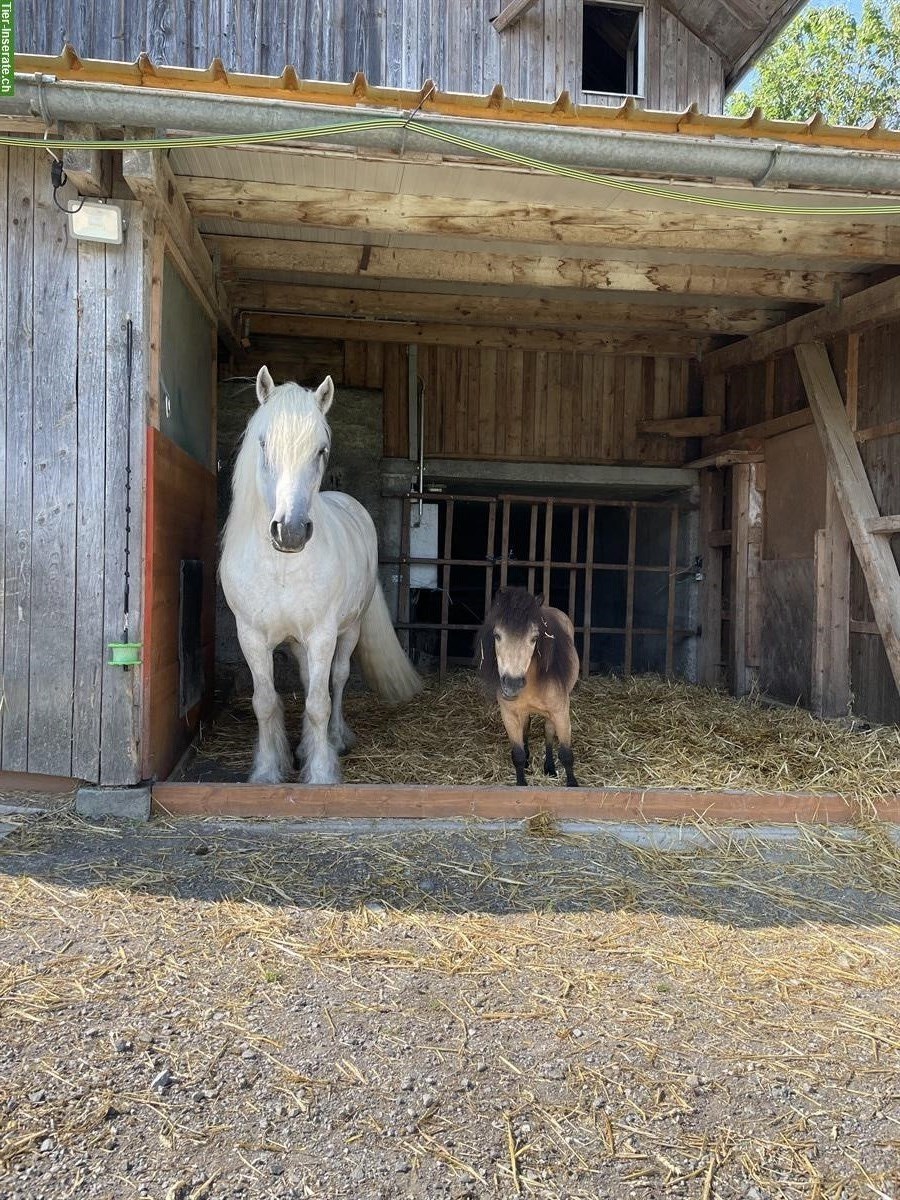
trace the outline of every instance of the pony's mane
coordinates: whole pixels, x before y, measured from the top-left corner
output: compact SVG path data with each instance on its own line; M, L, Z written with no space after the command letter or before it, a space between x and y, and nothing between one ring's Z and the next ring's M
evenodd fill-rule
M223 534L223 545L232 537L242 536L251 527L259 527L259 510L263 503L256 484L256 457L261 439L265 444L266 456L276 469L283 470L300 465L313 456L323 441L330 446L331 438L330 428L313 391L290 382L276 387L265 403L258 406L248 422L241 440L232 475L231 505Z
M475 662L482 683L491 697L495 695L500 681L494 641L494 631L498 626L514 636L525 636L533 625L537 625L539 636L535 650L539 676L544 680L567 687L577 658L572 638L555 613L543 608L542 601L523 588L504 588L498 592L475 639Z

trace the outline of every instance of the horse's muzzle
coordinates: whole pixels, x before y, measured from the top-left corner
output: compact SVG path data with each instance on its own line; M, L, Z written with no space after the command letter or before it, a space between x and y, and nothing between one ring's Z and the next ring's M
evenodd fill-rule
M273 547L278 551L284 553L296 553L303 550L313 533L313 524L310 520L294 523L277 522L273 520L270 525L270 536Z
M519 677L501 676L500 681L500 691L503 698L507 700L515 699L519 695L523 689L525 684L525 677Z

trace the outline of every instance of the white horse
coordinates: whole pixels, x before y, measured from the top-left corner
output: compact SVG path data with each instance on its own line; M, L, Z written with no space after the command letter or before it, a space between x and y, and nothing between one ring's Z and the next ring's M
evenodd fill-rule
M226 599L236 618L239 641L254 681L253 705L260 731L250 782L282 782L293 768L281 703L274 686L272 654L278 644L288 641L297 657L306 696L303 738L297 749L304 783L340 783L339 757L356 739L342 717L342 699L354 649L368 683L390 703L405 703L423 685L398 642L377 575L377 534L371 517L355 499L343 493L319 491L332 441L326 417L335 389L328 376L315 392L290 382L276 387L265 365L255 380L259 407L248 423L234 469L231 507L224 533L220 575Z

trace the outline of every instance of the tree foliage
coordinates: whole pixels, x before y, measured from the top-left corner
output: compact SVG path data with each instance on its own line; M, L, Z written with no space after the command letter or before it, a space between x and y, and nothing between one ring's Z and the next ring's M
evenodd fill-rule
M846 7L838 4L822 8L808 8L797 17L758 62L756 78L749 90L734 92L726 110L733 115L746 115L758 106L769 119L806 120L819 111L829 123L854 126L863 125L877 118L890 127L900 127L900 0L864 0L860 18L854 17Z

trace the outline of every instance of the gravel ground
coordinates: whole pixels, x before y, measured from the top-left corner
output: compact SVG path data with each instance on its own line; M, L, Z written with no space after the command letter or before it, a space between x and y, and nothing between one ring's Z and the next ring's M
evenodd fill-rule
M801 832L793 843L774 846L711 828L707 845L664 850L612 836L478 827L369 831L212 822L124 827L86 824L63 809L43 817L25 813L0 845L0 1192L4 1200L147 1197L156 1200L474 1197L596 1198L657 1197L819 1200L900 1196L900 852L876 827L852 836Z

